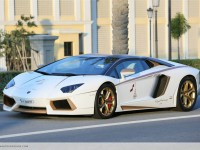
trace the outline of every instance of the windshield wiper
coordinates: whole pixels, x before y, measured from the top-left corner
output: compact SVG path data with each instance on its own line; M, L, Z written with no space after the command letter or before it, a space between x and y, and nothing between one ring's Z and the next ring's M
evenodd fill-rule
M34 72L40 73L44 75L50 75L50 74L46 72L38 71L37 70Z
M77 74L69 73L51 73L53 74L49 74L51 75L64 76L77 76Z

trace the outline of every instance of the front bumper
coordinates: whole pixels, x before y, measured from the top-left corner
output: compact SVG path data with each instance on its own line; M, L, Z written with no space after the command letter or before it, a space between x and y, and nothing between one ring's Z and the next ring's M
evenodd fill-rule
M76 95L68 97L43 99L36 99L19 97L11 96L4 95L3 100L4 102L3 109L7 111L13 111L26 113L37 114L41 114L60 115L86 115L93 114L94 112L94 102L96 93L95 92L91 92L91 93Z

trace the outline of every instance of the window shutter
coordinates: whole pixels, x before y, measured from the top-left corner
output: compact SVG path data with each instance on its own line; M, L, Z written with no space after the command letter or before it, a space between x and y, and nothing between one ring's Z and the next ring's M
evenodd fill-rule
M15 14L16 16L21 15L19 16L24 15L30 15L30 0L16 0L14 1L15 3Z
M98 52L102 54L109 54L111 50L111 46L110 42L111 44L110 38L111 40L110 35L111 37L110 32L111 29L110 26L101 26L100 28L99 26L98 33Z
M97 12L98 16L97 14L98 18L109 18L110 16L110 1L106 0L98 0L97 5L97 10L98 8Z
M53 12L52 0L38 0L38 15L41 16L50 16L54 13Z
M60 0L60 10L61 16L74 16L74 0Z

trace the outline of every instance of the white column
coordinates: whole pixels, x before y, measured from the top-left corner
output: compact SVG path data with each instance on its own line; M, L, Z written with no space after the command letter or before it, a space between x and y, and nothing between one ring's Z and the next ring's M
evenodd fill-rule
M15 17L14 10L15 10L14 5L14 0L9 0L8 3L8 8L9 6L8 11L8 20L10 21L14 21L14 15Z
M75 19L76 21L80 21L81 19L81 3L80 2L82 1L78 0L73 1L75 2L75 6L74 4L75 8ZM94 0L94 1L95 1L96 0Z
M98 53L98 40L97 25L97 0L92 0L92 15L93 13L92 17L93 15L92 20L93 20L92 29L92 41L93 39L92 46L92 52L94 53Z
M129 46L129 55L135 55L136 53L135 38L136 34L135 36L135 0L128 0L129 8L129 21L128 30Z
M53 0L53 13L54 19L55 21L59 21L60 19L60 0Z
M91 0L85 0L84 3L85 1L84 6L84 12L85 10L84 17L85 24L84 27L84 36L83 34L84 40L83 38L84 46L84 54L91 53L92 53L92 32L91 17Z
M190 32L186 32L183 36L183 56L184 54L183 58L186 59L187 59L189 55L188 54L189 45L188 44L188 33ZM188 5L189 1L187 0L183 0L183 13L186 19L187 21L188 19Z
M37 0L31 0L31 15L34 16L35 20L37 20L38 15L38 11Z
M4 20L4 10L5 12L4 7L4 0L1 0L0 3L0 22L3 22Z
M4 20L5 22L4 18L5 20L4 15L5 14L4 11L5 11L4 8L4 0L1 0L0 3L0 30L4 30ZM7 70L6 67L6 62L5 57L0 57L0 72L3 71ZM0 53L2 51L0 48Z
M84 8L85 12L84 15L84 20L86 21L90 21L91 19L91 0L85 0Z

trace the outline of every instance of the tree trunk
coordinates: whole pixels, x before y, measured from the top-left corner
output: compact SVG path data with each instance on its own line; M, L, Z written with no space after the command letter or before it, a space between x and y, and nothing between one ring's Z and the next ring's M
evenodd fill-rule
M20 51L19 47L16 45L16 49L17 49L19 56L20 61L21 60L24 72L25 70L26 72L26 68L22 57Z
M180 45L179 47L180 42L179 44L180 39L179 38L177 39L178 43L178 61L180 61Z
M128 0L114 0L112 1L113 5L112 11L113 15L112 17L113 39L113 49L112 53L115 54L128 54L128 19L128 11L129 13L128 4Z
M22 49L24 53L24 60L23 58L24 62L25 65L27 70L29 70L29 67L27 59L28 55L27 57L26 47L26 43L25 38L23 38L22 43Z

